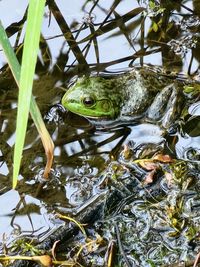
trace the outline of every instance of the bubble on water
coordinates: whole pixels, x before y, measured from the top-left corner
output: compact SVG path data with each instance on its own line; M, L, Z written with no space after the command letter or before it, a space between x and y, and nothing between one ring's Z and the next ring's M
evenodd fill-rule
M61 174L60 171L52 168L50 171L49 175L48 180L45 178L44 178L43 174L44 176L44 170L45 169L42 168L38 169L36 174L35 176L35 180L43 183L44 182L48 181L47 182L54 180L52 181L56 181L56 183L61 184L60 179Z
M93 24L96 19L96 15L93 13L85 13L83 18L82 19L83 23L87 25L88 26Z
M70 204L73 205L77 205L81 204L87 200L90 196L90 192L91 193L87 188L80 188L82 189L78 190L71 194L69 201Z
M173 39L170 40L167 44L170 48L175 54L185 56L187 53L189 49L196 48L197 40L196 35L189 34L185 36L183 36L177 40Z
M173 264L179 260L179 258L177 254L173 253L170 253L172 254L169 254L167 258L168 258L167 262L170 264Z
M48 112L44 117L45 120L50 123L52 122L56 123L60 123L64 121L63 120L62 115L64 114L65 110L63 106L59 104L52 106Z
M191 104L189 108L188 109L188 113L193 116L200 116L200 101L196 101L198 102Z
M146 12L148 17L154 17L164 12L165 8L162 8L159 2L159 1L156 0L152 1L143 0L142 2L146 7Z
M81 177L87 176L92 178L98 174L98 168L96 167L91 166L90 164L86 162L86 163L81 166L78 166L75 170L75 174Z
M197 147L189 147L185 149L184 153L184 157L187 159L195 161L199 161L200 159L200 149Z
M180 25L181 29L181 30L185 31L189 30L193 28L199 27L200 25L200 21L198 16L194 16L190 15L190 16L183 18L183 20L182 20Z

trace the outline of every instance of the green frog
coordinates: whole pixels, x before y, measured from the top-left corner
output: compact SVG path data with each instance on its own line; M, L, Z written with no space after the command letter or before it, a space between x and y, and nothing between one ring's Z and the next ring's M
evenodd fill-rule
M141 68L139 69L134 69L128 72L111 77L102 76L84 77L78 79L69 89L62 98L62 105L70 111L77 114L90 118L97 119L112 120L117 118L121 118L129 116L133 118L144 118L148 121L151 121L161 123L166 129L179 113L181 107L179 103L184 103L183 89L184 83L157 73L147 68Z

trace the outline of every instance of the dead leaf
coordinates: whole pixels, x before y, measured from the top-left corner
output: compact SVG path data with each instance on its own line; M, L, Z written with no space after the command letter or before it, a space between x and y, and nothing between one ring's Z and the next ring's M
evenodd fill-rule
M41 256L35 256L31 257L32 259L33 260L38 262L42 264L42 266L47 267L51 267L52 265L52 258L48 255L43 255Z
M154 178L155 170L154 170L150 172L146 175L144 182L143 180L143 185L147 185L153 182L154 180Z
M174 161L169 155L157 154L151 159L155 160L165 163L170 163Z
M139 162L141 166L142 167L146 170L151 171L151 170L155 170L159 168L159 165L156 163L152 161L154 160L147 160L143 159L145 160L140 160L140 162Z

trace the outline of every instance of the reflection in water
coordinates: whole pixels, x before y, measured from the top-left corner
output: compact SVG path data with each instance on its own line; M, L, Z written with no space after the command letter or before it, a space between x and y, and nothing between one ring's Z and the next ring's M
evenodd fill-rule
M190 106L188 110L189 114L195 116L200 116L200 101L199 101L195 103Z
M55 144L55 158L49 183L40 184L45 163L44 151L36 130L30 119L20 174L18 190L23 201L18 205L20 199L19 194L11 189L12 162L16 112L17 94L15 83L5 66L0 74L1 142L0 153L0 198L1 210L0 222L1 254L6 247L15 249L16 253L22 253L21 247L11 242L24 236L28 239L38 237L41 242L38 246L49 249L53 246L52 236L56 240L60 239L65 251L59 246L58 258L76 258L84 266L105 266L111 256L110 251L112 247L118 248L118 252L111 257L121 266L149 266L167 265L182 261L194 260L199 249L199 159L200 151L199 128L199 84L185 89L192 90L196 98L196 103L190 105L176 125L167 130L153 123L135 121L131 119L109 123L95 123L65 111L59 103L71 78L92 72L94 75L102 71L106 77L116 74L116 69L123 67L122 72L137 64L152 63L160 66L166 75L181 80L187 79L186 73L191 74L190 81L199 82L199 13L197 1L159 1L127 1L76 1L63 6L63 1L47 1L45 24L51 23L43 32L43 42L41 48L41 58L38 62L34 93ZM71 242L63 233L58 235L54 228L63 229L63 221L54 217L54 212L64 213L83 222L96 222L86 226L88 237L93 241L97 240L94 247L84 246L80 249L80 243L86 244L85 236L75 233ZM23 21L16 27L11 25L6 29L13 38L23 25ZM15 41L20 56L20 41ZM73 230L73 223L65 223ZM178 76L170 71L180 72ZM79 250L81 255L75 257ZM38 185L43 188L38 191ZM156 73L162 74L155 68Z

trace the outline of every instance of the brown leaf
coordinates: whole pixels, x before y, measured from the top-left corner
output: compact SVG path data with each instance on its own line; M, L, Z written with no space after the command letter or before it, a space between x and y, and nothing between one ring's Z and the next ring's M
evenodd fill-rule
M155 160L166 163L170 163L174 161L169 155L158 154L154 156L153 155L153 160Z
M56 260L55 251L57 245L60 241L61 240L56 240L58 241L55 241L52 247L51 252L54 260Z
M143 185L147 185L153 182L154 180L154 178L155 170L154 170L150 172L146 175L144 182L143 180Z
M142 167L146 170L148 170L149 171L158 169L159 165L156 163L152 161L154 160L147 160L143 159L145 160L140 160L140 162L139 162L141 166Z
M33 260L38 262L42 264L42 266L47 267L51 267L52 265L52 258L48 255L43 255L41 256L35 256L31 257L32 259Z

